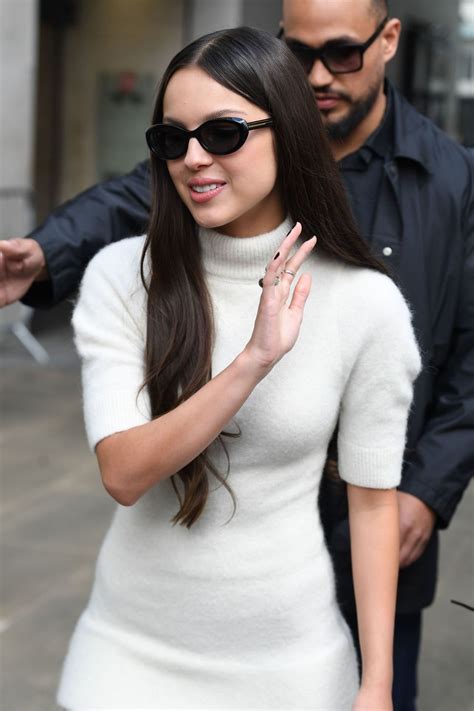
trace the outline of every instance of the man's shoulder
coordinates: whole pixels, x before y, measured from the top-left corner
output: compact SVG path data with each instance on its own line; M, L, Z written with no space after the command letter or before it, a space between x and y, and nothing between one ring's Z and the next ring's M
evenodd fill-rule
M420 162L425 165L434 177L441 180L465 177L472 173L474 166L474 153L457 142L446 133L429 118L420 113L399 91L393 88L393 93L395 104L395 139L396 147L402 154L406 152L420 158ZM444 172L457 169L458 172L454 175Z
M436 199L459 207L466 206L472 199L472 194L474 187L474 153L458 143L427 118L422 116L423 127L422 138L427 144L427 148L431 153L430 184L436 193Z
M454 162L468 170L472 171L474 166L474 153L460 144L452 138L428 118L419 114L422 124L422 137L429 142L434 151L433 158L434 162L447 161Z

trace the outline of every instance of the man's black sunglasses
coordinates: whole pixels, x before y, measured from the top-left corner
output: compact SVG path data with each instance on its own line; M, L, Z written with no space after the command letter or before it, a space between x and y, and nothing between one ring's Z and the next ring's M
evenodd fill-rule
M173 160L184 156L187 151L189 140L193 137L197 139L202 147L210 153L217 155L226 155L236 151L245 143L250 130L273 126L273 122L271 118L248 122L241 118L232 117L215 119L207 121L192 131L170 124L156 124L147 129L146 134L147 143L151 151L159 158L163 160Z
M331 74L339 74L356 72L361 70L363 66L363 56L366 50L373 44L384 28L389 18L386 16L366 42L361 43L344 42L332 39L319 48L315 48L290 38L283 38L289 48L300 62L308 75L311 71L315 61L319 59ZM278 34L278 38L282 38L284 32L283 27Z

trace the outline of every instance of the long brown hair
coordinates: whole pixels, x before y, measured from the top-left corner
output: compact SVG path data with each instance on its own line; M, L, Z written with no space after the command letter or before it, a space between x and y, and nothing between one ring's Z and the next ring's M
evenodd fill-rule
M191 43L174 57L165 72L157 94L152 123L162 123L164 94L171 77L178 69L191 65L198 66L219 83L267 112L273 118L278 167L278 181L286 212L303 225L303 238L318 237L318 250L348 263L385 272L384 266L373 257L355 226L310 85L302 69L285 44L266 32L244 27L211 33ZM210 379L214 331L212 308L203 270L197 224L176 191L168 172L167 163L151 155L152 183L152 203L151 218L142 258L142 278L148 293L145 385L148 389L154 418L172 410L195 393ZM209 492L207 469L211 471L233 496L224 476L213 467L206 449L171 479L180 507L172 521L190 527L202 514Z

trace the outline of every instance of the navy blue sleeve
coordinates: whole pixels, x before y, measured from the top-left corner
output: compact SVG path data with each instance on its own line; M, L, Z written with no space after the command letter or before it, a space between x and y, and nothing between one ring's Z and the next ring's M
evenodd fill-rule
M61 206L49 216L44 223L29 235L39 243L45 255L49 277L48 281L35 283L22 299L24 304L38 308L54 306L75 292L90 259L106 245L124 238L143 234L147 230L151 199L150 174L149 161L144 161L128 174L94 186Z
M438 375L435 390L435 400L421 437L414 451L407 458L400 489L419 498L432 508L438 516L438 524L441 529L447 527L474 472L474 161L470 160L470 181L464 193L462 217L463 233L463 253L459 271L457 309L449 354Z

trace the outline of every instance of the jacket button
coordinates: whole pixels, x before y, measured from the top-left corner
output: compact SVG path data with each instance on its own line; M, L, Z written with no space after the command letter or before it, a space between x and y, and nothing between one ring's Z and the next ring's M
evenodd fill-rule
M392 255L393 251L391 247L384 247L382 251L384 256L388 257Z

